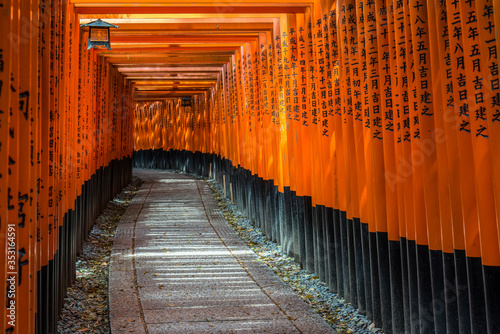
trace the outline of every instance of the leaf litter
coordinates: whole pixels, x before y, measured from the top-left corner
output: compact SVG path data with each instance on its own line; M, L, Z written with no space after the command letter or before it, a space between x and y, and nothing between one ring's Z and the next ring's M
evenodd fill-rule
M126 187L112 200L98 217L84 244L80 254L77 258L76 269L76 279L72 286L68 288L65 302L58 321L58 333L110 333L110 328L108 294L108 278L110 257L114 239L115 231L121 218L143 182L138 177L133 177L132 182Z

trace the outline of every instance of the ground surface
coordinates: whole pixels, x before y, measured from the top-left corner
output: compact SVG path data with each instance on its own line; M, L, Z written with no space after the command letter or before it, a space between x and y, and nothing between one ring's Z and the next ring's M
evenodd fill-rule
M134 177L134 183L117 196L97 220L77 264L77 281L69 291L59 325L59 333L110 333L108 301L108 267L116 227L132 198L137 191L140 181ZM292 259L283 254L279 246L267 240L258 229L253 228L230 201L223 197L221 189L214 180L207 181L217 203L211 203L212 219L216 225L223 223L222 228L227 232L223 225L227 225L222 216L227 220L232 228L257 255L253 262L263 262L278 275L284 283L288 285L307 303L340 333L382 333L363 316L357 313L356 310L329 292L328 288L315 276L302 270ZM142 318L125 317L125 326L120 327L118 332L135 332L144 328L144 314ZM191 268L195 273L214 274L213 270L205 271L202 264ZM161 272L142 270L143 276L157 279ZM144 287L138 283L143 279L136 276L131 289L137 292ZM184 246L193 246L193 232L184 236ZM119 230L117 239L130 238L125 230ZM158 283L158 292L164 293L165 283ZM218 332L214 324L207 329L209 333ZM167 302L167 308L176 307L171 302ZM205 189L202 193L206 197L210 193ZM166 297L173 297L172 293L166 293ZM311 333L312 328L301 332ZM132 300L137 303L137 293ZM298 332L296 327L289 332ZM230 328L221 332L232 332ZM206 182L197 181L200 186ZM172 240L178 241L182 239L177 237Z
M109 290L110 318L112 333L220 333L332 333L336 332L309 305L301 300L268 266L261 262L257 256L238 236L226 222L206 182L184 175L164 171L138 170L135 174L145 182L123 216L117 229L111 257Z

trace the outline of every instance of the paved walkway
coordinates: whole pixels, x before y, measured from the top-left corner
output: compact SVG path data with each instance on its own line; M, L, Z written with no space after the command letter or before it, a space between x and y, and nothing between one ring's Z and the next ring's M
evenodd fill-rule
M155 170L134 170L135 175L146 181L127 210L117 229L110 266L109 296L112 333L255 333L336 333L263 263L257 261L257 256L246 246L225 221L210 190L205 182L183 175Z

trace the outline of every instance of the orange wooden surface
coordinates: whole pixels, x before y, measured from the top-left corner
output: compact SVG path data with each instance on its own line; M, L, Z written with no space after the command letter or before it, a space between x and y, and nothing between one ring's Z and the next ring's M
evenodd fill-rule
M9 134L8 147L9 145L8 162L9 160L7 187L8 197L7 228L8 243L6 277L15 277L15 282L16 288L8 290L6 305L12 308L13 303L16 310L17 316L14 322L7 322L5 329L6 331L10 329L15 333L19 325L19 321L28 322L29 310L26 304L26 293L19 291L20 283L27 283L26 276L24 282L20 282L20 251L25 241L24 232L19 225L19 190L25 190L19 183L20 178L25 176L28 171L28 165L21 165L20 156L20 149L26 150L28 148L20 146L21 132L20 122L21 120L20 105L20 95L21 84L25 85L25 81L20 78L20 63L23 51L25 50L26 44L21 42L20 38L14 38L20 36L20 17L17 15L11 15L11 31L15 37L10 39L11 48L10 83L10 102L8 118ZM15 13L19 13L21 3L13 0L11 10ZM24 307L28 312L23 316L18 313L17 308L21 304L25 304ZM10 312L7 308L3 310L7 316ZM15 230L13 239L10 231Z
M0 61L2 65L0 68L0 241L2 245L6 243L7 239L7 217L9 204L8 181L9 157L9 120L10 102L11 96L9 87L10 83L11 53L11 45L7 34L0 34ZM12 22L8 13L4 12L1 14L0 27L1 31L10 31ZM1 264L0 269L3 273L7 272L7 250L5 246L0 251ZM7 301L6 293L0 294L0 303L5 306ZM0 287L1 291L6 291L7 282L3 278L0 282ZM11 4L10 0L2 0L1 3L3 8L10 8ZM6 327L6 318L3 315L0 324L3 331ZM2 315L6 313L2 311Z
M113 161L132 156L132 150L162 149L214 153L266 180L272 180L281 192L288 186L300 196L311 196L313 206L323 205L346 212L348 218L359 218L373 232L387 232L390 240L397 241L402 237L450 254L459 249L491 266L500 266L500 130L500 88L498 72L498 0L420 2L336 0L290 1L190 2L170 0L139 4L129 0L93 1L1 0L0 75L0 241L4 242L9 223L16 227L15 270L18 276L19 333L33 332L36 307L36 272L47 266L59 249L59 231L66 213L73 209L86 181ZM112 50L87 50L88 31L78 25L98 17L107 18L121 27L112 31ZM9 273L6 249L1 250L3 275ZM181 97L192 96L193 106L180 106Z

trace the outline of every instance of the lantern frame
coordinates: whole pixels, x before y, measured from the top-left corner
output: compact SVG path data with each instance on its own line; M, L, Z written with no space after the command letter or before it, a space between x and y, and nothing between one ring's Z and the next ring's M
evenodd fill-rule
M114 25L99 19L86 24L81 24L80 27L89 27L89 33L88 46L87 50L97 47L105 47L109 50L111 50L110 41L110 33L109 28L118 28L118 26Z
M192 97L188 96L184 96L186 97L181 97L181 107L192 107L192 103L193 101Z

